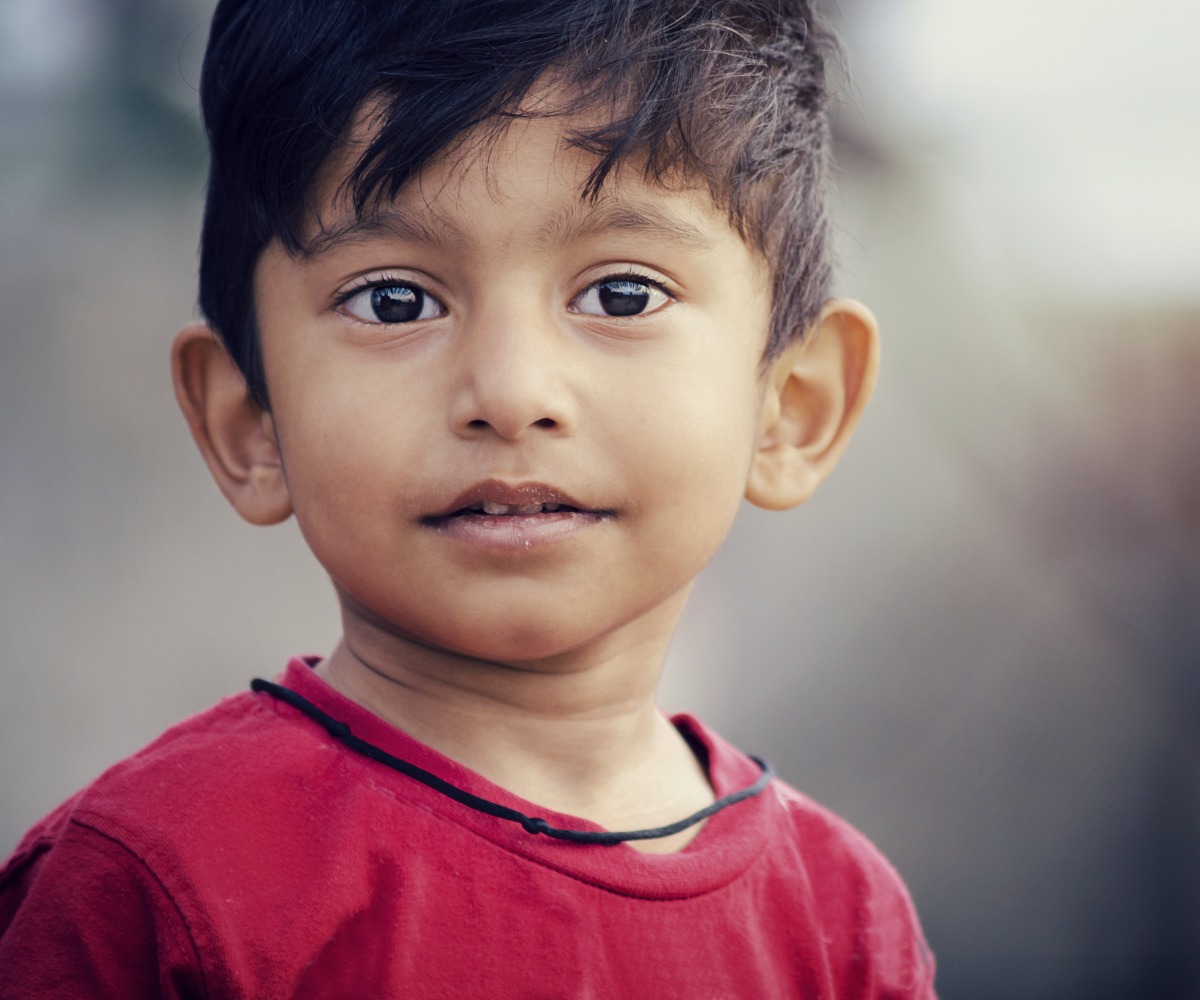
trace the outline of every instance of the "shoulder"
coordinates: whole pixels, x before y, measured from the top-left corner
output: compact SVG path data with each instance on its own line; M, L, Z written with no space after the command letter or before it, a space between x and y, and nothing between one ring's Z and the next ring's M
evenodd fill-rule
M769 789L780 807L776 850L803 874L805 893L831 950L841 954L844 973L869 995L878 995L879 986L886 983L897 990L895 996L933 998L934 960L923 933L910 893L898 872L874 843L847 821L778 778Z
M225 866L242 842L260 849L299 815L311 815L311 796L329 783L321 775L338 769L339 756L321 731L279 711L273 700L246 692L223 699L218 704L171 727L149 745L113 766L31 829L0 872L0 889L10 885L49 851L61 855L78 847L83 830L95 841L115 843L156 875L170 892L173 880L197 865Z
M231 788L266 739L284 732L275 713L248 694L233 697L171 728L142 750L118 763L31 828L0 871L0 959L22 995L105 996L147 996L159 994L160 975L176 983L197 983L204 944L188 911L188 892L179 890L193 869L182 862L181 842L213 843L216 830L237 838L241 821L228 815Z
M841 817L776 776L742 817L741 824L752 823L763 832L765 846L747 875L758 915L770 925L766 933L789 941L788 955L820 942L821 964L829 973L832 995L932 1000L934 964L907 887L891 863L869 839ZM703 746L714 786L723 791L746 785L759 767L737 749L690 717L677 717L689 735Z
M218 704L169 728L149 745L110 768L73 800L69 822L93 827L120 840L154 838L160 827L201 831L222 826L228 832L267 812L267 804L304 784L312 768L320 766L324 742L312 730L279 713L272 701L246 692L222 699Z
M849 822L777 777L768 789L780 807L780 833L803 851L809 861L818 888L875 892L911 908L908 891L896 870L873 842Z
M798 865L823 898L873 892L911 908L907 890L893 867L870 840L842 818L778 777L774 777L749 811L742 807L741 816L768 829L773 850L769 853L781 866ZM761 765L690 715L675 716L674 722L704 760L713 787L722 795L749 786L759 776Z
M323 730L266 696L245 692L226 698L211 708L172 727L146 747L108 770L75 800L69 821L121 842L155 871L172 890L171 880L197 871L207 880L216 871L237 871L248 877L262 866L262 857L274 855L286 866L288 851L301 840L295 832L311 826L341 782L347 756Z
M868 879L907 897L903 883L895 869L875 844L848 821L781 779L775 778L769 790L780 807L783 832L805 848L806 852L823 860L822 873L841 879Z
M91 970L87 955L104 957L105 976L121 969L144 970L149 956L160 956L153 976L203 977L234 966L247 929L261 925L278 940L284 930L273 924L295 916L293 895L307 884L296 873L315 869L312 854L326 848L336 826L337 805L329 791L346 784L341 775L344 759L321 729L280 708L272 699L247 692L232 697L172 727L146 747L117 764L35 826L0 871L0 958L6 963L19 953L42 956L26 970L33 983L43 958L66 969ZM75 995L150 995L114 978L111 991L90 982ZM241 928L231 941L226 926Z

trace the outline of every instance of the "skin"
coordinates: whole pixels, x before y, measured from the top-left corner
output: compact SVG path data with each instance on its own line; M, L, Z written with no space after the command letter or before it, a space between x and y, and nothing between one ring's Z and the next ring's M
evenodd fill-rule
M743 243L704 189L650 185L628 166L608 182L599 205L581 202L579 191L595 160L564 145L561 119L517 120L485 154L435 162L388 207L384 223L357 228L338 188L365 133L332 163L317 198L322 238L308 255L291 256L276 242L265 249L255 274L256 304L272 408L260 411L211 330L196 324L178 335L173 360L177 398L218 485L243 518L264 525L295 515L308 543L332 579L342 609L343 639L317 670L329 684L391 723L526 799L618 830L663 825L712 802L713 792L692 752L653 704L666 648L694 579L724 539L742 499L777 510L803 503L835 465L871 392L877 364L877 338L871 314L852 301L831 301L805 342L764 368L770 306L767 264ZM465 494L538 499L547 486L568 495L580 512L439 518ZM429 295L414 322L380 323L363 286L373 282L398 294ZM647 308L639 315L607 316L600 295L614 278L641 283ZM628 846L659 853L681 849L698 831Z

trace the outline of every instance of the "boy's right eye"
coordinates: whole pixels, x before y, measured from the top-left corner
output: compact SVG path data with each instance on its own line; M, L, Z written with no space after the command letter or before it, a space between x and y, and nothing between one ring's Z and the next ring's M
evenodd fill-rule
M340 309L359 321L374 324L399 324L432 319L445 315L445 307L435 298L419 286L408 282L377 282L352 290L341 296Z

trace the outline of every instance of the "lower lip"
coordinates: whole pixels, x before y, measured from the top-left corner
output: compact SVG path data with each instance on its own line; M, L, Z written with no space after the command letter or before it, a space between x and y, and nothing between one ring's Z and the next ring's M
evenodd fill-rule
M523 515L495 515L473 514L448 517L430 523L442 534L466 543L490 548L524 550L551 544L569 539L607 519L607 515L574 511L565 511Z

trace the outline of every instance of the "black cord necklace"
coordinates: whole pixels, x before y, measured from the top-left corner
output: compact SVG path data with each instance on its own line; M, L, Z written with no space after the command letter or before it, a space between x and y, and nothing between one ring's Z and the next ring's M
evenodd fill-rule
M251 683L251 690L268 694L290 705L322 725L328 733L352 750L398 771L466 806L486 814L517 823L530 834L541 834L561 840L592 844L610 845L627 841L663 838L684 830L723 809L761 793L775 775L771 765L760 758L751 757L763 772L752 785L718 799L708 806L676 822L657 828L618 832L563 829L550 826L544 819L528 816L518 811L472 794L407 761L397 757L353 735L348 724L335 719L292 690L256 677Z

